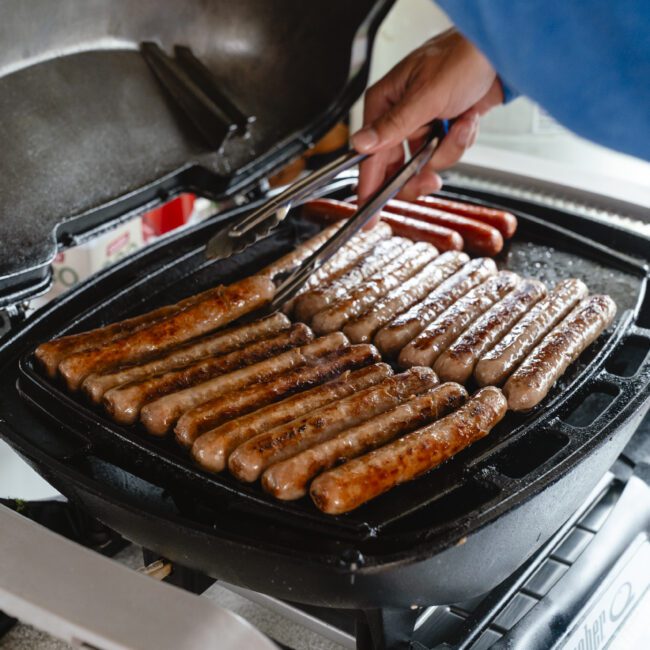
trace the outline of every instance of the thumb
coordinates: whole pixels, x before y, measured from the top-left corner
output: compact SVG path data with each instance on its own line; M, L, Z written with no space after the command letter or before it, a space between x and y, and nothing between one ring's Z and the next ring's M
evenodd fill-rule
M371 153L397 145L407 139L417 130L436 116L437 112L429 97L425 93L416 95L407 95L371 123L353 135L351 139L353 147L361 153Z

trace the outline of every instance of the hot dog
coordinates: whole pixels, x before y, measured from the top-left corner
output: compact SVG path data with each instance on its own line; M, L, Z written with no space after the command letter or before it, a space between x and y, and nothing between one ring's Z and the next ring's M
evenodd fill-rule
M579 301L587 296L588 290L582 281L575 279L567 279L559 282L550 294L538 303L490 350L482 356L475 369L474 375L479 385L501 385L540 340L571 311Z
M422 301L416 304L403 314L397 317L378 331L373 341L383 354L391 357L396 355L432 321L455 302L476 286L497 273L497 267L493 260L488 258L480 258L472 260L464 266L455 274L444 281Z
M214 429L199 436L192 445L192 456L205 470L217 472L224 470L229 455L235 448L247 440L274 427L292 421L298 414L305 414L356 392L377 384L393 374L389 364L378 363L373 365L353 371L348 371L329 382L257 410L247 415L229 421Z
M595 295L584 300L557 326L541 342L530 354L504 384L504 393L508 400L509 408L515 411L529 410L541 402L555 383L588 346L596 340L607 326L612 322L616 313L616 305L610 297L605 295Z
M437 378L431 369L416 368L399 375L388 378L381 383L344 399L320 408L287 424L274 428L251 439L238 447L229 457L228 468L239 480L250 482L256 480L266 468L275 463L283 460L313 445L333 437L343 429L364 421L373 416L393 408L412 395L426 391L437 383Z
M59 364L59 370L71 390L76 390L88 375L151 357L191 339L215 330L260 307L272 299L275 291L275 285L268 277L253 276L220 289L209 297L174 314L162 321L153 323L123 338L99 348L77 353L67 357Z
M257 342L226 355L204 359L182 368L173 369L143 380L111 389L104 395L103 402L106 409L113 419L122 424L132 424L137 421L142 407L147 403L174 392L186 389L214 378L264 360L296 347L305 345L315 338L310 329L301 322L292 326L289 330L269 339Z
M226 354L240 348L246 344L265 339L288 329L292 325L287 317L279 312L261 320L220 331L184 345L140 365L129 366L114 372L88 375L82 384L82 390L96 403L100 403L105 392L114 387L140 380L171 369L183 367L201 359L214 355Z
M511 238L514 234L517 228L517 220L514 215L506 211L490 208L462 202L449 200L431 196L424 196L417 199L415 203L455 214L479 221L497 229L505 239Z
M397 485L411 480L429 471L474 442L487 435L506 413L506 400L498 388L488 387L480 390L456 411L432 424L404 436L393 442L320 475L311 484L310 495L316 506L326 514L341 514L354 509Z
M290 350L275 357L188 388L160 398L145 405L141 410L141 421L151 435L163 435L170 430L183 413L230 391L237 390L255 383L266 381L288 370L306 364L313 358L318 358L347 345L348 341L342 334L337 333L317 340L300 348Z
M414 365L421 365L432 366L438 357L464 330L496 302L518 286L520 280L519 276L508 271L502 271L469 292L445 311L406 346L402 350L399 356L399 364L403 367L410 367Z
M323 358L280 375L267 382L251 385L247 388L236 392L232 392L205 403L185 413L179 420L175 428L176 438L179 443L186 446L191 446L199 435L229 420L243 415L306 389L319 385L346 371L360 368L380 361L379 352L371 345L357 345L335 351Z
M333 438L305 450L292 457L273 465L266 470L262 477L262 487L278 499L293 500L306 495L308 482L318 474L345 460L359 456L413 430L421 427L446 415L461 406L468 394L462 386L452 383L447 383L411 398L389 411L374 417L358 425L343 431Z
M493 306L454 341L452 345L438 357L434 365L434 369L444 381L454 381L464 384L471 376L474 368L482 354L498 341L533 305L545 296L547 291L545 285L537 280L524 280L520 285Z
M353 321L349 322L344 326L343 331L353 343L370 342L378 330L414 304L422 300L445 279L454 273L470 259L466 254L456 251L448 251L431 262L399 287L393 290L380 300L365 314Z
M390 226L394 235L408 238L415 241L424 241L434 245L439 251L456 250L463 250L463 239L458 233L450 229L418 221L390 213L386 211L380 211L381 220ZM310 201L303 206L303 213L307 218L315 220L321 223L327 223L351 217L357 211L357 206L352 203L330 199L319 199Z
M348 297L329 308L318 313L313 317L311 325L316 333L320 334L338 330L349 320L362 314L368 309L380 298L393 289L397 288L406 280L416 273L437 256L437 250L432 246L423 242L418 242L387 265L384 270L372 276L360 284L348 294Z

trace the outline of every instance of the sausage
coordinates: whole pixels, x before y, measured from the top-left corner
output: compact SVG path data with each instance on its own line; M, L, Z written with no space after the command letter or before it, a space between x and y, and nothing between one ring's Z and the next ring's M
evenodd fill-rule
M147 313L91 330L58 338L40 345L36 348L35 355L50 377L55 378L59 364L64 358L73 354L93 349L120 339L179 312L189 306L198 303L215 295L219 295L222 290L220 286L189 297L176 304L167 305Z
M466 254L456 251L448 251L431 262L403 284L389 293L375 304L368 312L357 319L346 324L343 331L353 343L369 342L377 331L407 309L424 298L445 279L454 273L470 259Z
M458 233L447 228L421 222L384 211L380 211L380 216L382 221L390 226L394 235L408 238L417 241L424 241L432 244L441 251L454 250L463 250L463 239ZM357 206L352 203L330 199L318 199L310 201L303 206L303 214L308 218L321 223L330 223L334 220L346 219L352 216L357 210Z
M553 385L588 346L596 340L607 326L612 322L616 313L616 305L608 295L594 295L584 300L557 326L534 349L505 383L504 390L510 408L515 411L525 411L534 407L546 396Z
M294 309L294 315L297 320L307 322L318 312L344 298L348 292L365 279L380 271L384 266L406 250L411 243L410 241L399 237L393 237L378 244L360 263L353 267L343 275L329 284L316 287L300 295L296 299Z
M480 385L501 385L533 348L554 327L574 308L576 304L588 295L588 289L582 281L575 279L567 279L559 282L548 296L536 304L494 347L481 357L474 371L475 378Z
M536 303L547 294L546 286L538 280L524 280L517 288L491 307L485 314L479 318L445 351L439 356L434 365L434 369L444 381L455 381L464 384L471 376L474 368L482 354L489 349Z
M343 465L323 473L311 483L310 495L317 508L328 514L341 514L354 509L397 485L411 480L429 471L468 446L486 435L505 415L507 406L505 398L498 388L487 387L480 390L455 412L425 427L408 434L363 456L349 461Z
M449 200L431 196L424 196L417 199L415 203L472 219L484 223L497 229L505 239L511 238L515 233L518 225L516 216L506 211L476 205L462 202Z
M295 247L296 248L283 256L260 271L260 275L267 276L272 279L283 273L293 270L317 250L342 227L343 223L336 223L325 228L309 239Z
M479 258L470 261L456 273L442 283L421 302L415 305L380 329L374 338L374 342L383 354L390 357L394 356L423 330L428 324L469 291L497 273L496 263L491 258Z
M255 310L271 300L275 291L275 285L268 277L253 276L219 289L207 298L186 308L164 320L147 326L123 338L99 348L77 353L67 357L59 364L59 370L66 381L69 389L74 390L78 389L85 377L92 373L100 372L153 356L193 338L205 334L231 322L242 316Z
M181 445L190 446L199 435L228 421L307 389L321 384L348 370L354 370L380 361L380 355L372 345L357 345L335 351L321 359L312 359L310 363L276 377L269 381L250 386L243 390L226 394L201 405L184 414L179 420L175 428L176 438Z
M378 363L355 371L347 371L328 383L316 387L227 422L218 427L199 436L192 445L192 456L199 465L208 471L217 472L224 470L229 455L235 448L247 440L274 427L291 421L299 414L304 414L376 384L391 376L393 371L389 365L384 363Z
M444 416L461 406L467 398L467 391L461 386L454 383L447 383L413 397L391 410L341 432L333 438L305 450L294 456L269 467L262 476L262 487L278 499L287 500L298 499L306 494L309 481L315 476L341 462L361 455Z
M415 368L403 373L386 379L377 385L311 412L288 423L274 428L247 441L234 450L228 459L228 468L235 477L242 481L251 482L257 479L266 468L275 463L286 459L307 448L331 438L342 430L393 408L413 395L426 391L439 382L432 370L424 368Z
M333 335L319 339L303 347L287 351L275 357L188 388L162 397L147 404L141 410L141 420L147 431L153 435L164 435L186 411L228 392L256 383L266 381L288 370L308 363L311 358L323 356L348 344L347 338L343 334L339 336Z
M284 313L291 313L297 298L302 294L321 285L330 283L356 265L381 241L390 237L392 232L388 225L379 223L372 229L358 234L350 240L326 262L322 266L312 273L299 292L297 296L287 302L283 307Z
M337 303L331 307L316 314L312 320L312 327L316 333L321 334L338 330L349 320L360 315L370 308L373 303L390 291L398 287L437 256L437 250L429 244L423 242L419 242L410 247L406 252L398 257L386 266L384 270L372 276L360 284L348 294L347 298Z
M407 217L384 211L380 213L381 220L389 225L395 235L406 237L415 241L427 242L433 245L441 251L459 250L463 250L464 246L464 241L461 235L457 231L437 225L420 221Z
M465 217L438 210L434 208L399 200L390 200L383 209L388 212L449 229L458 232L463 239L467 250L480 255L489 256L497 255L503 248L503 238L500 232L491 226Z
M305 325L300 323L295 325L289 330L269 339L257 342L226 355L201 360L191 365L166 372L146 379L110 389L104 396L103 403L110 416L120 424L132 424L137 420L141 410L145 404L168 394L188 388L233 371L262 361L298 346L303 346L313 340L313 332Z
M415 365L423 365L432 366L438 357L464 330L496 302L501 299L518 285L520 278L515 274L508 271L501 271L495 276L488 279L484 283L473 289L446 310L431 323L401 351L398 360L399 364L403 367L409 367Z
M183 367L210 356L229 353L249 343L265 339L288 329L292 325L287 317L279 312L260 320L220 331L184 345L143 364L126 367L113 372L88 375L81 385L82 389L94 403L100 403L103 396L109 389L128 383L141 380L171 369Z

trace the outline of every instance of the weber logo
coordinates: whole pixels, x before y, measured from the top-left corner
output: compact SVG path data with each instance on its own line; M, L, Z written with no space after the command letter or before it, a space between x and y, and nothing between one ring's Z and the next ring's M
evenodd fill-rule
M570 637L563 647L566 650L599 650L607 645L621 625L642 597L650 585L650 545L646 540L636 551L633 556L619 573L608 588L590 609L586 616L572 633Z

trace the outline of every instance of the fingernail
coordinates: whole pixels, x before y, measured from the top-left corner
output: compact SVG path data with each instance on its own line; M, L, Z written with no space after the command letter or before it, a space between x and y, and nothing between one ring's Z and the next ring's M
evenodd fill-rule
M360 152L364 152L369 150L377 144L379 140L377 132L372 127L367 127L360 130L352 136L352 144L355 149Z
M468 147L473 127L471 124L463 124L459 129L456 135L456 139L458 144L463 148Z

